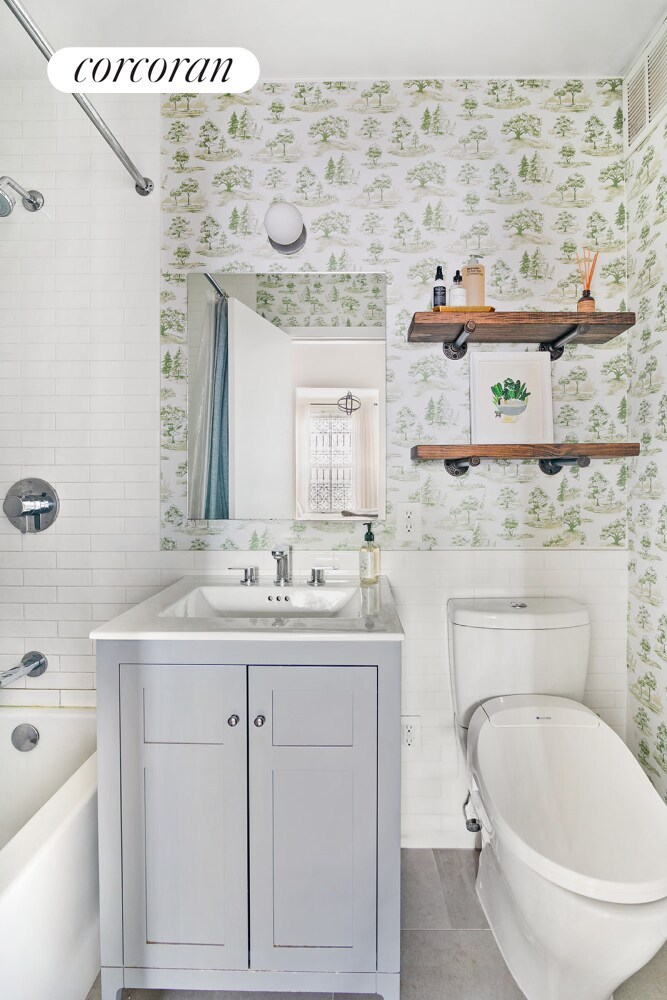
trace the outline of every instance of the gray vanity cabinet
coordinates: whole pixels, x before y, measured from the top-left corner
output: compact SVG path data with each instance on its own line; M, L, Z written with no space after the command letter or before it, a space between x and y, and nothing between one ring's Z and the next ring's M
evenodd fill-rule
M102 1000L120 1000L122 988L148 989L375 993L398 1000L400 855L400 643L393 641L311 641L99 641L98 646L98 759L102 978Z
M131 966L231 969L247 967L248 947L246 763L246 666L188 665L121 665L121 749L123 928L125 963ZM232 727L227 719L239 721Z
M125 964L139 967L285 970L374 971L376 966L377 718L377 672L375 667L188 665L121 665L120 682L123 908Z
M257 969L353 971L375 971L376 965L377 703L377 672L375 667L279 666L250 666L248 670L249 716L250 965Z

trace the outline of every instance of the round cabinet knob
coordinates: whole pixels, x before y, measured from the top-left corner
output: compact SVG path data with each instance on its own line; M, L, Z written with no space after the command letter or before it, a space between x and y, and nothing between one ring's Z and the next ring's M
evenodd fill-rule
M228 722L229 727L236 727L240 720L238 714L234 714L229 717Z
M263 727L266 721L265 716L259 714L254 720L254 725L259 728Z

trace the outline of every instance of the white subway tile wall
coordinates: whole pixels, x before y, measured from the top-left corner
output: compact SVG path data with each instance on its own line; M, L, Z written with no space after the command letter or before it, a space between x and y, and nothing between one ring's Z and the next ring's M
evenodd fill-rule
M54 484L62 501L60 518L48 533L21 536L4 517L0 519L0 666L13 665L27 649L41 648L49 659L49 670L40 678L26 680L0 692L0 705L95 705L95 666L89 628L160 585L160 569L157 561L159 472L158 421L159 209L157 198L138 198L133 183L70 96L57 94L46 82L0 85L0 156L3 172L45 195L45 207L33 216L18 207L0 228L0 491L24 476L38 475ZM100 94L97 103L110 126L146 174L159 180L159 102L154 97L125 100ZM127 563L128 554L142 551L153 560L138 570Z
M0 517L0 668L11 666L29 649L40 648L50 660L47 674L0 691L0 704L35 706L95 705L95 663L89 630L189 572L227 572L229 552L159 552L158 354L159 350L159 198L138 198L130 179L71 98L55 93L46 83L0 84L0 156L3 171L45 194L45 208L35 216L18 209L0 225L0 493L21 477L35 474L53 483L62 499L61 515L53 528L39 535L22 535ZM626 674L627 554L623 551L546 551L383 552L383 570L390 578L405 628L403 712L422 717L422 748L403 753L403 841L408 846L458 846L469 842L461 817L465 773L455 739L446 634L446 602L450 597L469 595L569 595L589 605L594 625L586 702L624 735ZM159 182L159 102L151 97L133 97L131 103L99 94L99 108L144 173ZM269 553L235 553L233 562L256 561L268 575L274 566ZM305 570L330 553L296 552L296 570ZM355 552L334 554L341 570L357 570Z

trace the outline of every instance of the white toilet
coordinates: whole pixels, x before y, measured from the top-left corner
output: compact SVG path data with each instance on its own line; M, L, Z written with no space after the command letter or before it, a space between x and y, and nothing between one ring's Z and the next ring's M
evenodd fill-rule
M667 808L628 749L613 730L582 704L587 667L590 627L587 609L571 600L559 598L534 599L454 599L448 603L450 657L458 733L466 752L472 806L482 826L482 850L476 888L480 901L506 963L528 1000L609 1000L614 989L648 961L667 939Z

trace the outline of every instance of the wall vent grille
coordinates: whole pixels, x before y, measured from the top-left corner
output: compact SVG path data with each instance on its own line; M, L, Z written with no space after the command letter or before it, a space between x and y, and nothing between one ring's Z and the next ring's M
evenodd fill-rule
M628 80L626 87L626 107L627 137L628 145L632 146L637 139L644 131L648 123L646 93L646 69L643 65L638 72Z
M626 77L625 90L625 135L627 152L631 152L643 141L657 121L664 117L667 107L667 20L662 25L630 70Z
M649 124L653 123L660 112L667 102L667 30L661 39L649 53L647 60L648 90L648 112Z

